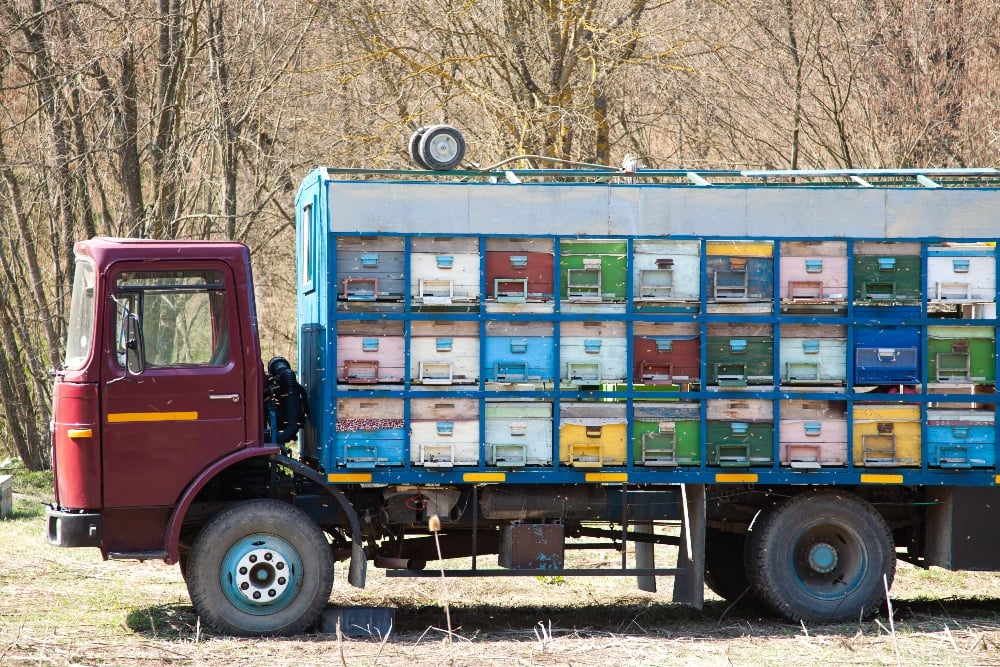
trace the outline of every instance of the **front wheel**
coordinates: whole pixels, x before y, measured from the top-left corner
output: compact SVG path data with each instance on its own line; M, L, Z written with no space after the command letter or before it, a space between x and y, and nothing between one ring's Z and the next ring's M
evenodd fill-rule
M188 590L197 613L208 626L219 633L241 636L293 635L304 630L315 622L329 600L333 579L333 563L328 542L319 526L299 509L279 501L261 500L233 505L215 516L201 531L193 543L186 570Z
M749 534L746 554L747 572L757 597L779 614L796 621L829 622L852 620L873 615L883 603L894 576L896 562L893 538L885 519L868 503L853 495L836 492L820 492L800 495L761 513Z

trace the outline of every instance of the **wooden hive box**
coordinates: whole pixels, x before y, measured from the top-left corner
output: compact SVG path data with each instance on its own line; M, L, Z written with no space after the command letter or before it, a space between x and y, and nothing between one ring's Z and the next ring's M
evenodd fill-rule
M922 287L921 248L919 243L901 242L859 242L854 245L853 269L854 291L854 302L860 305L872 303L893 304L918 304L922 297Z
M701 264L700 259L700 245L699 241L649 240L635 240L633 247L632 277L633 283L633 302L638 309L647 310L671 309L670 305L686 310L697 309L700 293Z
M625 335L626 328L624 322L584 321L586 322L562 322L560 329L560 378L565 387L595 387L605 383L621 383L627 379L627 343Z
M553 463L553 405L548 402L511 401L507 402L495 401L486 403L485 436L487 465L502 467L546 466Z
M852 413L853 457L855 466L874 467L919 466L921 462L921 426L920 407L916 405L898 404L856 403Z
M926 292L928 301L938 303L990 303L996 301L996 280L995 247L977 243L960 243L945 245L930 245L927 249L927 271Z
M707 302L715 303L771 302L773 298L774 278L773 244L769 242L745 241L709 241L706 245L706 259L705 272L706 276Z
M646 323L638 322L633 325L632 352L633 357L632 378L633 384L650 386L675 384L686 386L700 381L700 338L697 325L684 323Z
M743 467L772 465L774 460L774 422L772 401L763 399L709 399L706 408L706 459L708 464L723 467Z
M358 399L338 399L335 426L335 467L369 469L381 466L403 466L406 437L403 399L375 398Z
M560 283L560 298L564 303L563 309L585 311L602 310L601 305L625 302L627 295L627 243L623 240L603 240L564 240L560 242L559 259Z
M921 350L921 335L919 327L904 325L876 325L858 325L854 327L854 382L858 385L876 385L915 384L921 382L919 361Z
M336 241L336 264L338 309L363 312L368 311L399 310L406 290L405 271L405 255L402 237L338 237Z
M782 304L796 306L796 312L810 312L810 306L846 304L848 289L848 269L845 241L785 241L780 243L779 273L780 277L779 296Z
M974 468L994 468L996 464L996 435L994 410L942 409L928 409L927 414L927 464L932 467L961 469Z
M781 400L779 407L779 458L783 466L808 469L826 466L844 466L847 462L847 429L846 406L843 401L809 400Z
M986 384L992 384L995 379L995 328L985 326L954 326L932 325L927 327L927 360L928 366L927 381L933 383Z
M486 242L485 288L490 310L495 311L505 304L513 309L526 309L529 303L553 303L555 278L554 245L552 239L522 239L488 238Z
M637 404L633 406L633 460L636 465L652 467L662 467L697 465L700 463L700 407L698 403L690 402L680 402L669 404Z
M842 325L818 325L782 324L780 328L779 349L779 364L782 385L845 385L847 376L847 366L846 327Z
M627 453L626 443L627 425L626 405L622 403L574 402L565 401L560 404L559 429L559 460L563 464L579 468L599 468L605 466L625 465Z
M457 385L478 383L480 367L479 348L479 323L471 321L416 320L411 323L410 342L410 376L412 384L431 385Z
M551 387L555 376L555 346L552 323L527 321L491 321L486 323L486 338L484 342L484 371L487 382L503 385L530 385L538 388Z
M414 399L411 403L410 426L410 451L411 463L418 466L440 468L478 465L480 459L479 434L479 400L468 398L447 399L437 398L433 399Z
M417 310L448 310L458 308L464 309L477 306L480 300L480 258L478 237L413 237L411 241L409 278L410 282L411 303Z
M402 383L404 379L404 369L405 347L402 322L340 321L337 325L337 374L338 382L346 384L353 388L364 389L373 384L395 384Z
M707 385L723 387L741 387L751 385L765 385L774 383L774 344L772 328L768 325L734 324L709 324L706 341Z

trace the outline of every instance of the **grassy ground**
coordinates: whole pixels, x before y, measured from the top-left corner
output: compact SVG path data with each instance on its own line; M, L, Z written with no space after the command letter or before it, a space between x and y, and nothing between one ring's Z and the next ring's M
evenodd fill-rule
M989 573L957 573L901 567L892 595L893 623L884 614L872 621L813 627L792 624L750 612L733 610L710 594L703 611L669 603L669 580L662 580L660 595L639 593L630 579L449 579L446 586L438 579L386 579L379 570L369 569L369 586L364 590L351 589L339 564L333 599L336 603L396 608L392 640L339 638L334 634L315 634L280 640L236 639L215 636L200 626L177 568L155 563L102 562L96 550L58 549L44 545L42 502L50 496L48 477L16 475L14 516L0 524L0 665L351 665L790 665L1000 665L1000 575ZM454 638L448 644L443 603L449 607Z

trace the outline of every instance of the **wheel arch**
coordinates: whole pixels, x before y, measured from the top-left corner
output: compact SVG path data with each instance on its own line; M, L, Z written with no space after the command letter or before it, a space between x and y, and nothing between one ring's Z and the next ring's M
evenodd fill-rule
M181 532L184 520L198 494L214 479L220 474L238 464L257 458L272 458L278 455L281 451L278 445L242 449L218 460L200 472L188 485L184 490L175 506L167 525L165 540L165 548L167 555L164 560L168 564L176 564L179 559L179 548Z

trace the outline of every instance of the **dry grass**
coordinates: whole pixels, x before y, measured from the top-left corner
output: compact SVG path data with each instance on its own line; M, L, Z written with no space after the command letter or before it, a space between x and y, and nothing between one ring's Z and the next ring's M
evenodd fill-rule
M894 638L887 618L832 626L803 627L746 611L732 610L711 595L702 612L669 603L669 579L659 596L638 592L632 581L621 579L450 579L443 594L439 579L386 579L380 571L369 570L369 587L361 592L346 585L346 573L338 566L334 603L396 607L394 635L390 641L347 639L317 634L279 640L240 640L215 636L200 627L177 569L155 564L101 562L96 550L62 550L45 546L36 499L17 495L15 518L0 523L0 601L0 665L348 665L687 665L1000 665L1000 575L901 569L892 595ZM455 638L447 644L442 595L446 594Z

